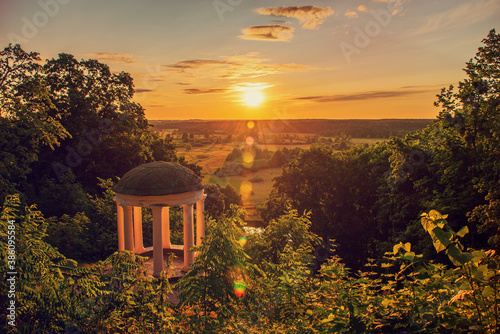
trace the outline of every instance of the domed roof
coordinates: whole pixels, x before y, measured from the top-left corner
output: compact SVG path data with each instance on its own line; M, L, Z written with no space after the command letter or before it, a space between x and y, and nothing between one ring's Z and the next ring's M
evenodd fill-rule
M160 161L141 165L127 172L114 187L113 190L118 194L138 196L158 196L179 194L203 189L204 185L201 179L193 172L187 168L178 164Z

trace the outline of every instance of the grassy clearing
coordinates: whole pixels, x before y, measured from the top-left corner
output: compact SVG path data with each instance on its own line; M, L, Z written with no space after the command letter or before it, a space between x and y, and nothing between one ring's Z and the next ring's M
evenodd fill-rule
M188 152L181 141L177 141L178 155L185 156L187 161L196 163L202 167L202 171L204 182L211 184L217 184L224 186L231 184L236 190L240 190L243 182L251 182L251 192L247 197L245 193L242 193L243 201L243 206L247 211L249 215L247 221L259 221L260 217L256 213L256 209L264 204L272 188L273 183L273 179L281 174L281 168L263 169L255 173L247 171L242 175L237 176L221 177L214 176L213 173L217 168L222 167L228 154L236 147L242 147L245 143L239 142L213 144L202 146L193 146ZM261 149L266 149L270 151L275 151L287 147L291 149L297 147L307 149L311 144L285 144L281 145L273 144L258 144ZM372 145L385 140L381 139L354 138L350 141L355 145L360 145L367 144ZM263 180L256 182L250 181L257 176Z
M368 138L352 138L351 141L352 144L357 145L364 145L362 144L374 145L380 142L387 141L387 139Z

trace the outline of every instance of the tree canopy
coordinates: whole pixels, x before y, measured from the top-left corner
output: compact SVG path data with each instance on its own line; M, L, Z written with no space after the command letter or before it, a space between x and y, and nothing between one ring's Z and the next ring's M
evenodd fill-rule
M132 77L126 72L113 73L107 65L93 59L78 60L70 54L60 53L58 58L42 61L38 53L25 51L18 45L8 45L0 54L0 198L17 193L22 194L21 199L28 204L35 203L51 220L52 240L61 240L56 235L76 235L78 240L88 240L88 231L99 232L116 237L116 231L97 220L96 201L101 201L107 205L114 204L102 192L103 180L115 180L140 164L160 160L181 163L199 174L202 168L177 157L175 146L171 138L162 138L151 132L142 106L133 101L134 85ZM101 244L103 249L79 253L81 257L95 258L96 254L109 255L109 243L117 244L112 238ZM109 211L107 220L114 221L114 213ZM94 221L87 221L90 216Z
M288 204L300 210L311 210L312 230L326 239L333 238L339 243L339 254L351 267L359 268L368 256L378 257L391 248L392 244L406 238L427 256L434 256L432 250L421 243L423 236L417 217L423 212L434 209L449 213L453 220L452 227L456 228L467 225L471 233L467 236L475 247L487 247L487 240L490 246L500 250L500 126L500 36L492 29L474 58L469 61L464 70L468 78L459 83L457 91L453 86L442 89L435 104L442 108L435 122L423 130L409 134L404 138L392 138L386 142L370 147L356 147L340 153L315 147L306 150L283 167L282 175L276 178L273 191L263 210L263 218L269 222L284 212Z

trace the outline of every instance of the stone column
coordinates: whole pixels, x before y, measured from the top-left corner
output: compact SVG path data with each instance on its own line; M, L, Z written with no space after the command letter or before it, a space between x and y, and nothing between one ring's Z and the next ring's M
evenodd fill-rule
M204 202L205 198L204 198L196 202L197 214L196 218L197 234L197 241L195 245L200 246L202 242L202 237L206 236L205 235L205 220L203 212L204 210Z
M121 251L125 250L124 231L124 216L123 207L121 206L117 203L117 218L118 238L118 250Z
M124 206L124 228L125 246L125 250L135 251L134 244L133 222L133 218L132 207L130 206Z
M135 251L138 253L142 253L145 251L143 243L142 219L142 208L140 207L134 207L133 210L133 219L134 233L134 237Z
M163 259L163 242L162 238L163 234L162 232L163 208L162 206L152 206L153 220L153 256L154 260L153 267L153 276L159 276L161 272L162 272L164 268Z
M163 235L163 248L167 249L171 248L170 231L169 216L169 207L164 207L163 215L163 225L162 229Z
M184 270L188 271L190 266L194 261L194 253L188 251L193 246L194 242L193 214L193 204L183 204L184 240Z

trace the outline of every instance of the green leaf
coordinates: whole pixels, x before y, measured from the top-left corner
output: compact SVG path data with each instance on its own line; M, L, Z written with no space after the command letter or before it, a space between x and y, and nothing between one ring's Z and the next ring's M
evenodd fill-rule
M442 218L441 214L436 210L431 210L429 213L429 217L431 220L435 220L440 219Z
M406 252L403 257L405 257L403 258L410 261L414 261L413 260L415 257L415 253L413 252Z
M384 298L386 299L383 299L381 303L382 305L382 306L386 307L390 305L394 302L392 299Z
M457 236L462 237L464 237L468 232L469 234L469 230L467 226L462 227L459 231L458 233L457 231Z
M394 255L398 254L399 250L404 247L402 242L400 242L400 243L393 246L393 253Z
M433 244L435 248L438 253L446 249L446 247L441 243L439 239L437 239L434 235L433 237Z
M475 250L477 251L472 251L472 255L473 255L475 259L479 260L487 258L487 257L486 253L482 250Z
M430 219L426 217L423 217L421 221L422 225L426 232L431 233L432 229L436 227L436 224Z
M460 266L465 264L473 259L475 257L470 253L464 253L460 251L456 245L452 244L447 250L447 253L450 259L455 265Z
M453 235L453 234L449 232L445 232L442 228L438 227L437 227L432 230L432 231L439 241L446 247L448 247L451 243L451 239Z
M488 286L487 286L483 289L482 294L482 296L486 298L488 298L494 295L494 289L492 287Z
M408 242L403 245L405 246L403 246L406 251L409 252L411 251L411 244L412 243Z
M329 314L328 318L327 319L323 319L320 324L323 324L328 323L334 320L335 318L334 314Z

